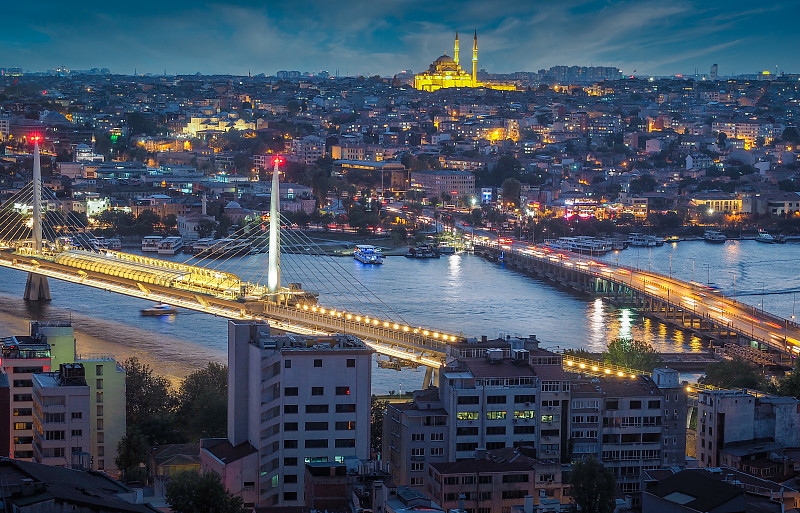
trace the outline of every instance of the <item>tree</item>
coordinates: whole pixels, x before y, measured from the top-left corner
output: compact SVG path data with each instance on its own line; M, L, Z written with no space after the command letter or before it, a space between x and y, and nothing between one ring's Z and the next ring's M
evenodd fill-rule
M117 447L118 455L115 459L115 464L123 472L123 478L126 482L135 481L139 481L144 482L146 478L146 472L142 467L147 458L147 451L150 445L148 441L140 431L134 427L129 429L126 435L121 438Z
M800 359L798 359L792 372L779 380L778 383L778 393L783 396L789 396L797 398L800 398Z
M206 219L201 219L198 224L198 236L201 238L207 238L211 236L215 231L217 227L217 223Z
M163 218L162 223L166 229L171 230L175 229L177 225L177 217L173 214L168 214Z
M585 460L578 461L573 464L570 480L572 487L572 496L582 513L613 513L615 505L615 494L616 488L614 476L610 469L604 468L597 459L591 457Z
M166 484L165 497L167 502L174 513L243 513L247 511L243 506L242 498L227 492L218 474L210 471L201 473L186 471L175 476Z
M503 191L502 196L506 203L512 203L516 206L518 206L520 201L521 187L521 183L514 178L508 178L503 181L502 186Z
M705 375L698 380L702 383L724 388L746 388L761 389L765 388L767 384L765 378L757 367L740 358L733 358L735 359L711 363L706 366Z
M371 431L370 443L371 451L376 452L381 450L382 444L383 418L388 405L388 401L379 401L376 395L372 395L371 400L371 419L370 423Z
M227 433L227 392L228 366L210 361L205 368L197 370L185 378L180 387L177 397L176 421L188 438L193 440L203 437L224 437Z
M648 174L649 175L644 175L637 179L631 180L630 185L630 192L633 194L640 194L644 192L653 192L657 184L656 180L652 176Z
M140 363L136 357L132 357L121 364L126 372L126 418L128 426L135 426L145 422L154 416L167 414L171 409L173 402L169 383L166 378L153 374L153 370L146 364Z
M663 359L649 343L643 341L626 338L616 338L608 344L606 352L603 353L603 361L631 369L649 372L663 363Z

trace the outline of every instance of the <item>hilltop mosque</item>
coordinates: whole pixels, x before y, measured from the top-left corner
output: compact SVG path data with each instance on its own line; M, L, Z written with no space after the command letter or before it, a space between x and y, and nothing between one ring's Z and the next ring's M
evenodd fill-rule
M443 55L435 60L430 66L428 70L415 76L414 85L416 89L430 92L445 88L456 87L475 88L482 87L501 90L514 90L517 88L512 84L496 83L490 82L482 83L477 80L477 54L478 50L477 41L477 31L475 31L473 42L472 73L471 75L461 68L459 61L459 40L458 31L456 31L454 51L454 57Z

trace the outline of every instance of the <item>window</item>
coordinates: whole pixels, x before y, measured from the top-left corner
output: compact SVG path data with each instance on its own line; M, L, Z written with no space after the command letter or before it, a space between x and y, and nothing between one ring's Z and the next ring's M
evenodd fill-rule
M97 405L96 408L96 412L98 417L102 417L104 413L104 406L102 405Z
M492 395L494 396L487 396L486 400L487 404L505 404L506 402L506 396L501 395L499 396Z
M457 427L456 432L456 436L476 436L479 432L478 427Z
M487 420L501 420L506 418L506 411L487 411Z
M642 401L640 400L631 400L630 403L630 409L641 409L642 405Z
M298 441L296 440L291 440L285 439L284 442L284 449L296 449L298 446Z
M619 408L619 401L615 399L616 400L607 400L606 403L606 409L609 410L618 410Z
M542 382L541 386L541 390L544 392L559 392L560 388L560 386L559 382Z
M45 431L44 434L44 439L49 441L50 440L64 440L65 434L63 430L57 430L55 431Z
M356 409L356 405L354 404L337 404L336 407L336 413L355 413Z
M328 409L329 409L327 404L320 404L316 405L306 405L305 410L306 413L328 413ZM337 407L338 410L338 404Z
M476 412L458 412L457 415L457 419L460 420L477 420L480 413Z
M320 396L324 395L324 387L312 387L311 395L314 396Z
M461 480L461 484L475 484L476 480L475 476L469 475L471 476L462 476Z
M96 364L96 375L98 376L102 376L103 374L103 366L102 364L98 364L97 366Z
M477 443L469 442L464 442L460 443L456 443L456 451L473 451L477 449L478 448L478 444Z
M304 428L307 431L311 431L328 430L328 422L306 422Z
M25 402L32 401L32 394L14 394L13 398L14 402ZM51 399L46 397L45 399L44 397L44 405L47 406L47 399Z
M503 500L508 499L520 499L525 497L529 492L526 490L503 490L501 496Z
M491 484L493 480L493 476L489 475L480 475L479 477L478 475L478 480L479 484Z
M544 423L552 423L554 419L554 416L552 415L542 415L541 418L541 422Z
M96 422L96 428L99 430L103 430L104 428L104 423L103 419L97 419Z
M502 476L502 483L516 483L529 482L529 478L528 474L507 474Z
M32 409L30 408L14 408L13 413L14 416L31 416L32 414Z
M73 419L82 419L82 412L72 412L71 417Z
M440 447L435 447L430 449L430 455L433 456L442 456L443 454L444 449Z
M298 413L298 405L292 405L286 404L288 405L284 405L284 414L294 414Z
M284 458L284 466L297 466L298 461L297 457L288 457Z
M284 361L284 368L288 369L292 368L292 361L289 359L288 359Z
M314 363L313 366L316 367L322 367L322 359L314 359Z
M535 403L536 400L535 395L515 395L514 403Z
M444 433L432 433L430 437L430 440L433 441L443 441L444 439Z
M297 475L295 474L285 474L284 477L284 483L297 483Z
M464 404L479 404L480 400L478 396L459 396L457 400L457 404L461 405Z
M284 492L283 495L283 500L286 501L296 501L297 499L297 492Z
M103 388L103 379L96 379L96 389L98 390L102 390Z
M423 478L421 477L412 477L411 480L411 486L422 486L423 482Z
M356 425L355 421L346 421L342 422L336 422L335 425L335 429L338 430L354 430Z
M71 435L73 437L81 437L82 435L82 430L72 430Z
M96 435L97 439L97 443L104 443L104 433L102 432L98 432Z
M505 435L506 433L506 427L504 426L490 426L486 428L486 435Z
M517 419L534 419L535 417L535 411L533 410L515 410L514 413L514 418Z
M424 448L412 448L411 451L412 458L414 456L424 456Z
M423 441L425 440L425 435L422 433L413 433L411 436L411 440L414 442Z
M486 449L489 450L496 450L501 449L506 447L506 446L505 442L501 441L497 441L495 442L487 442L486 445Z
M305 441L305 448L328 448L328 439L309 439Z
M96 394L96 403L98 404L102 404L103 402L103 392L101 391L97 391Z
M651 409L660 409L661 407L661 402L658 400L652 400L648 401L648 408Z
M25 430L32 429L32 423L28 422L18 422L14 423L14 429L17 430Z
M354 368L355 366L355 359L353 358L348 358L346 361L346 366L349 368Z
M336 395L350 395L350 387L336 387L335 392Z
M98 445L97 448L97 455L100 456L104 456L104 446L102 445Z
M415 471L415 472L419 471L423 471L424 467L424 463L411 463L411 471Z
M294 396L298 396L298 387L286 387L284 390L284 395L288 397Z
M335 444L333 445L337 448L354 448L356 444L355 443L355 439L350 438L348 439L335 439Z

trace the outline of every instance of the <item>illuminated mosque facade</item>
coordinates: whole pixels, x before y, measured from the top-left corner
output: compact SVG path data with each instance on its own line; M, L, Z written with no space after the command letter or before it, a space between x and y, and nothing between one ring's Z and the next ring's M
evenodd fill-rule
M415 76L414 85L415 89L432 92L439 89L455 87L472 88L482 87L501 90L514 90L517 88L512 84L488 82L484 83L477 81L477 63L478 59L477 32L476 30L473 41L472 75L461 68L459 61L459 40L458 31L456 31L454 51L454 57L443 55L435 60L430 66L428 70Z

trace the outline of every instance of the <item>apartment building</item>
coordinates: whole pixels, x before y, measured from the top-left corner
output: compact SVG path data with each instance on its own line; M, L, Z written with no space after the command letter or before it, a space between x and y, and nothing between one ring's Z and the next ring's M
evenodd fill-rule
M29 461L33 461L33 375L37 373L49 372L51 367L50 347L47 343L29 336L12 336L1 339L0 344L2 348L2 361L0 365L7 376L10 387L10 438L7 442L11 445L9 452L12 458Z
M90 468L91 457L88 451L90 440L90 394L82 364L60 364L58 372L33 374L33 419L34 423L33 458L35 462L55 466L82 469Z
M800 401L794 398L750 393L742 390L719 390L698 392L696 452L700 467L740 466L741 461L748 451L755 453L762 452L764 444L770 444L773 450L800 445Z
M425 193L437 195L447 194L456 199L462 195L471 196L475 194L475 176L472 172L457 170L426 170L422 171L411 172L410 177L412 188L424 191Z
M311 165L324 156L326 149L325 139L312 135L301 138L292 140L291 147L292 151L297 157L299 161L307 165Z
M369 458L371 386L370 370L372 350L357 338L347 335L309 338L297 335L272 336L267 323L231 320L229 324L229 387L228 440L233 447L248 443L259 452L258 505L304 506L304 463L325 462L339 463L351 458L364 459Z

